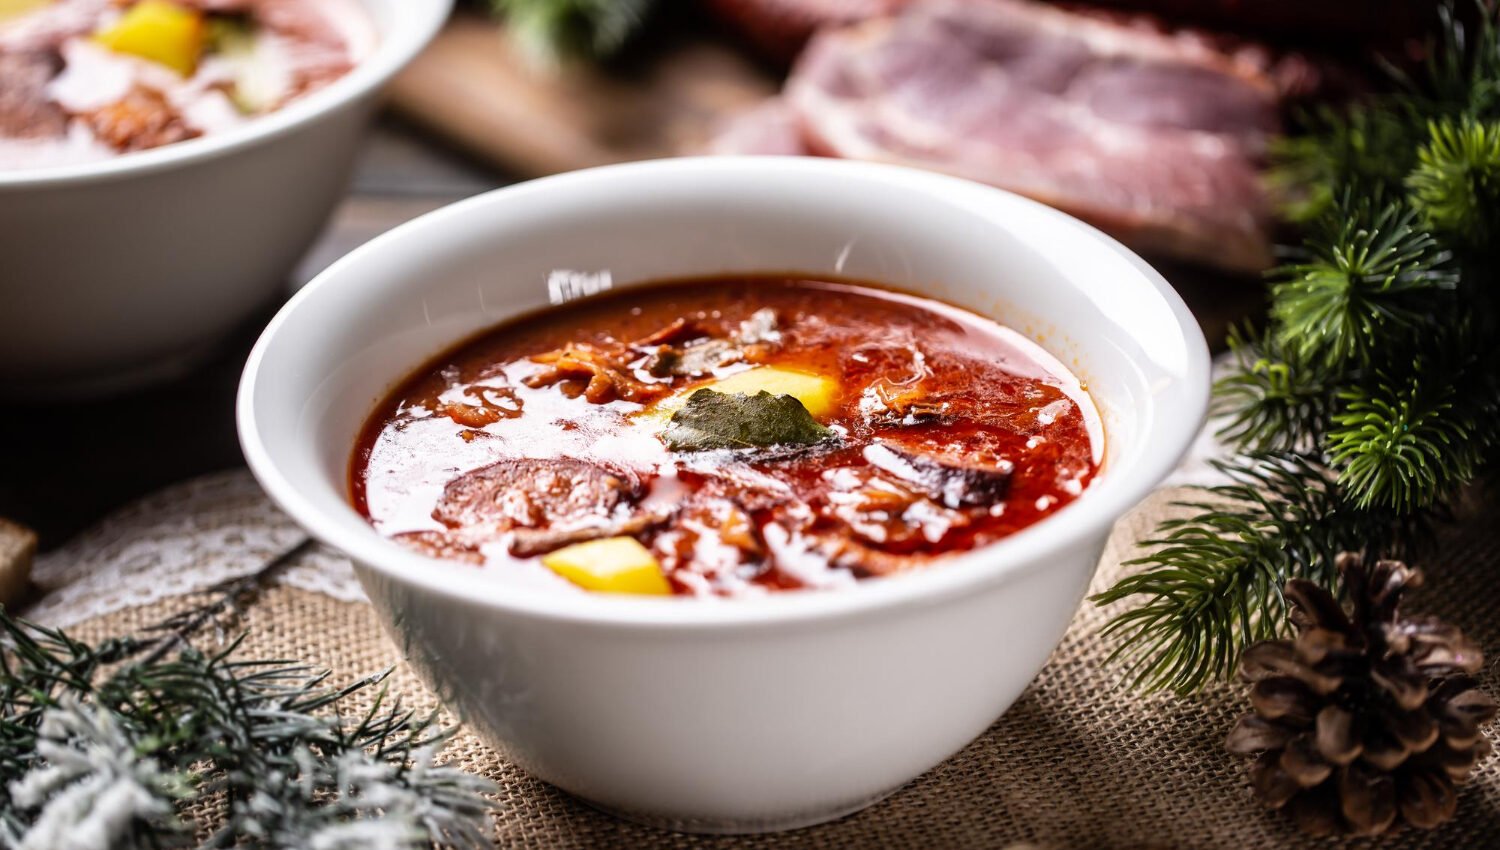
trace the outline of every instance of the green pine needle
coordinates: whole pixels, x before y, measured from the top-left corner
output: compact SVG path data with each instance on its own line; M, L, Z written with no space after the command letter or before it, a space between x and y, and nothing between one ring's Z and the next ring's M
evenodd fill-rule
M1457 277L1447 266L1451 255L1430 234L1418 228L1416 214L1402 205L1347 197L1326 216L1320 232L1305 242L1306 261L1280 269L1272 289L1276 344L1303 363L1335 369L1369 365L1377 349L1389 343L1390 334L1416 332L1428 324L1430 294L1455 287Z
M1418 374L1403 381L1378 380L1373 387L1354 386L1338 393L1343 405L1327 438L1330 461L1339 470L1338 481L1360 509L1385 508L1407 515L1434 506L1475 475L1481 451L1477 425L1466 416L1464 408L1472 404L1473 397L1464 398L1456 381L1462 374L1449 374L1449 380L1428 380L1420 375L1428 370L1418 368Z
M1135 606L1113 617L1102 632L1121 641L1110 660L1126 660L1133 686L1188 694L1212 680L1226 677L1236 668L1241 651L1252 642L1283 633L1287 608L1280 591L1289 578L1300 577L1331 587L1338 581L1333 561L1340 551L1383 550L1395 541L1397 529L1387 518L1356 510L1342 498L1331 473L1314 458L1292 453L1250 453L1217 466L1231 478L1231 484L1202 488L1204 499L1176 503L1195 512L1191 517L1163 522L1156 537L1142 543L1153 548L1149 555L1128 563L1145 568L1092 598L1099 605L1129 600Z
M1437 7L1439 22L1436 39L1428 44L1424 80L1411 81L1398 74L1408 92L1397 100L1413 109L1433 116L1462 115L1479 119L1500 117L1494 113L1500 105L1500 28L1496 25L1497 6L1493 0L1472 0L1466 4L1474 10L1472 27L1464 22L1464 16L1456 11L1453 0L1446 0Z
M1488 0L1473 0L1475 26L1466 25L1449 0L1438 6L1438 37L1427 45L1428 60L1421 79L1413 79L1395 66L1386 66L1399 92L1358 102L1351 108L1323 106L1301 112L1293 122L1296 132L1272 142L1268 182L1285 218L1304 225L1319 220L1337 204L1339 191L1390 197L1402 191L1405 180L1417 163L1418 149L1429 141L1428 123L1457 116L1480 121L1500 119L1500 30L1496 24L1496 5Z
M1233 371L1215 384L1212 414L1227 418L1217 434L1222 440L1239 448L1260 451L1308 452L1316 448L1319 435L1323 433L1334 395L1325 382L1326 374L1297 362L1267 333L1252 341L1245 330L1233 328L1228 337L1228 345L1235 360Z
M1472 243L1482 243L1493 234L1500 211L1500 124L1465 119L1433 121L1429 126L1430 139L1418 151L1418 164L1406 181L1413 206L1431 227Z
M1300 133L1273 140L1271 155L1273 164L1267 179L1286 219L1301 224L1314 223L1328 214L1337 203L1336 190L1357 185L1361 194L1398 191L1414 162L1414 151L1422 138L1404 112L1396 108L1367 108L1348 111L1322 107L1299 116Z

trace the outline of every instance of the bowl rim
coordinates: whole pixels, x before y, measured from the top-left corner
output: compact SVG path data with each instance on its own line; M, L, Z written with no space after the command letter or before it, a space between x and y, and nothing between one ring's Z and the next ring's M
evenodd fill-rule
M455 0L390 0L392 23L379 29L379 39L373 52L339 79L275 111L228 130L154 148L87 162L18 169L0 169L0 191L62 186L143 175L203 161L283 136L381 87L424 48L447 19ZM368 13L370 0L359 0Z
M602 166L522 182L456 202L394 228L344 256L292 297L268 324L249 355L238 390L236 415L241 446L249 467L267 494L313 537L387 579L504 614L590 626L631 627L726 631L870 615L887 609L935 603L1049 566L1050 556L1096 539L1101 543L1116 520L1141 501L1185 456L1206 417L1210 385L1210 356L1200 326L1178 294L1159 273L1117 241L1073 217L1018 195L958 178L894 165L803 157L713 156L676 158ZM766 171L837 171L853 179L915 187L934 194L978 192L1029 208L1029 214L1053 217L1079 239L1101 243L1139 272L1138 281L1153 290L1168 306L1186 356L1181 380L1152 388L1155 410L1168 409L1172 415L1155 415L1141 439L1149 443L1127 479L1119 476L1096 482L1079 498L1052 516L994 543L950 558L938 568L918 570L827 592L809 591L730 599L631 597L589 593L573 594L494 581L475 581L473 571L442 569L452 565L399 546L365 524L363 531L349 531L285 477L260 431L255 401L267 352L285 343L281 334L290 317L326 290L359 289L359 269L379 262L382 255L422 245L426 234L446 228L494 205L524 203L528 196L627 173L647 180L686 175L708 176L725 170ZM712 180L702 180L706 191L715 191Z

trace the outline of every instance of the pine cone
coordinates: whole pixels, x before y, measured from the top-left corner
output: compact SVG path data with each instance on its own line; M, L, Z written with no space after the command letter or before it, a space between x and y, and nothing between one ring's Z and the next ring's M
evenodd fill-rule
M1313 835L1378 835L1403 823L1429 829L1453 817L1457 802L1456 785L1464 783L1491 748L1479 728L1497 714L1496 702L1475 688L1473 676L1482 666L1482 652L1458 630L1433 618L1399 618L1398 605L1404 590L1421 585L1421 573L1397 561L1380 561L1368 570L1358 556L1346 553L1337 562L1354 609L1348 615L1327 590L1298 578L1285 585L1297 639L1262 641L1245 650L1240 676L1253 684L1250 696L1253 711L1241 717L1225 743L1231 752L1258 756L1250 769L1255 795L1271 809L1287 809L1301 829Z

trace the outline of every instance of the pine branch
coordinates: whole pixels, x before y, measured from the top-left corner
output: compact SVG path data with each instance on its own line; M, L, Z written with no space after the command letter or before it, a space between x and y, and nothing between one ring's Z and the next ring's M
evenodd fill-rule
M1500 30L1494 4L1485 2L1473 28L1444 6L1444 32L1423 81L1406 81L1405 91L1362 102L1346 114L1320 113L1310 134L1280 146L1276 177L1298 216L1321 213L1304 246L1301 261L1273 274L1270 328L1258 338L1232 337L1237 369L1216 385L1215 413L1228 418L1223 434L1241 453L1223 467L1233 481L1186 505L1195 515L1161 524L1150 554L1133 563L1145 569L1096 597L1099 603L1128 601L1134 606L1115 616L1107 627L1137 684L1186 692L1230 671L1246 643L1281 631L1287 611L1279 590L1288 578L1305 578L1332 589L1334 556L1343 549L1377 557L1401 557L1414 545L1429 516L1443 516L1445 501L1500 459L1500 290L1495 282L1500 255L1493 246L1500 209Z
M1461 120L1445 119L1429 124L1429 138L1418 152L1418 164L1406 181L1413 207L1433 229L1450 234L1467 243L1478 245L1486 242L1493 234L1500 211L1500 124L1479 122L1466 118Z
M192 779L186 772L164 770L152 757L139 751L137 742L112 713L65 695L57 707L47 709L37 730L36 755L40 766L8 785L13 810L0 823L0 841L10 848L98 847L102 839L117 847L157 847L185 841L185 831L174 815L177 805L192 797ZM21 825L15 814L28 810L38 811L32 823Z
M1340 191L1366 196L1398 197L1408 176L1418 164L1418 149L1431 140L1428 124L1458 118L1469 123L1500 119L1500 30L1496 24L1496 4L1490 0L1471 0L1475 25L1466 24L1450 0L1437 6L1437 37L1428 43L1424 73L1416 80L1390 63L1385 67L1399 92L1357 102L1351 107L1317 107L1293 116L1294 133L1273 141L1268 182L1285 218L1299 224L1315 223L1335 207Z
M7 786L36 764L36 732L46 711L59 705L59 694L86 690L102 668L135 651L140 642L129 640L116 640L92 647L72 639L61 632L12 620L0 609L0 813L10 813Z
M1406 93L1396 100L1414 112L1434 116L1460 115L1480 119L1498 117L1496 111L1500 106L1500 30L1496 24L1497 5L1493 0L1467 0L1466 4L1474 10L1474 25L1470 26L1457 11L1453 0L1445 0L1436 9L1439 20L1436 37L1427 46L1427 59L1422 80L1412 80L1398 73L1396 78L1405 85Z
M1267 179L1283 215L1290 221L1302 224L1314 223L1326 217L1339 201L1336 192L1351 190L1361 195L1395 196L1415 162L1415 150L1424 137L1414 127L1407 109L1392 104L1351 110L1324 107L1305 112L1296 118L1301 132L1274 140L1271 148L1273 164Z
M1217 435L1227 443L1241 449L1265 452L1308 452L1316 449L1334 405L1334 392L1325 382L1326 374L1297 361L1278 344L1273 334L1265 333L1253 341L1245 329L1231 328L1227 342L1236 363L1230 373L1216 383L1211 414L1227 418Z
M1431 507L1452 495L1456 488L1474 477L1483 448L1478 438L1481 427L1465 414L1474 396L1465 397L1463 375L1418 366L1410 378L1399 382L1379 375L1372 386L1355 385L1338 394L1343 405L1327 438L1330 463L1339 469L1338 482L1359 509L1386 508L1403 515Z
M228 579L198 592L204 599L200 604L173 615L143 631L162 635L151 647L141 647L148 654L143 663L148 664L165 656L173 650L186 647L193 636L211 625L219 642L223 643L230 628L237 627L246 608L257 599L271 577L317 545L313 539L306 537L271 559L253 573Z
M654 0L490 0L495 11L506 19L510 35L535 59L548 63L575 57L598 59L607 58L619 50L641 25Z
M161 638L126 638L89 646L64 634L15 619L0 610L0 838L15 846L73 846L85 833L114 847L163 846L181 837L173 813L182 805L217 795L226 808L225 825L206 846L269 848L425 847L435 842L467 848L486 845L488 782L432 761L449 736L432 715L417 715L378 692L366 712L348 714L349 698L382 686L389 670L336 689L324 686L328 675L285 660L237 661L238 639L211 655L188 645L169 655L157 652Z
M1280 591L1289 578L1304 578L1329 587L1336 583L1335 557L1342 551L1388 551L1406 537L1388 515L1356 510L1341 497L1333 475L1314 458L1294 453L1252 452L1216 466L1232 479L1230 484L1201 488L1203 499L1176 503L1195 512L1191 517L1163 522L1156 537L1142 543L1153 548L1149 554L1128 564L1145 567L1092 599L1100 605L1130 600L1135 606L1113 617L1103 632L1121 641L1110 660L1126 660L1134 686L1188 693L1233 671L1243 648L1256 640L1279 635L1284 630L1286 607Z
M1272 289L1275 342L1299 361L1330 371L1371 365L1376 351L1389 344L1393 334L1413 334L1431 328L1430 295L1456 287L1457 277L1448 267L1451 256L1429 233L1417 227L1416 213L1400 204L1346 195L1304 245L1303 262L1280 269Z

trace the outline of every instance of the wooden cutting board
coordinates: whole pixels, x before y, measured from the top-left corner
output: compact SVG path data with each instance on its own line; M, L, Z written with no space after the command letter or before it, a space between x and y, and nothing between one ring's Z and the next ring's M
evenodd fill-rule
M459 13L389 89L392 105L403 115L449 139L516 177L531 177L609 163L687 154L698 151L727 118L776 92L780 81L733 47L698 33L667 33L632 60L606 70L584 64L549 69L527 59L496 23L478 15Z

